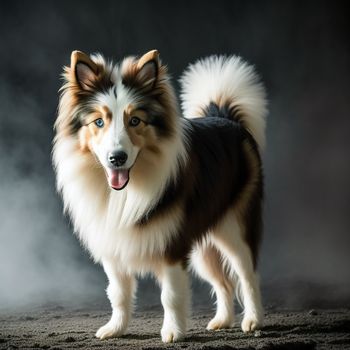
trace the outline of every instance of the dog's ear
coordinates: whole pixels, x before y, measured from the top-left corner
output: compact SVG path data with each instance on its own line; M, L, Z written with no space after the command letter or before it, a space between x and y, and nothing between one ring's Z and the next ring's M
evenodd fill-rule
M158 74L159 68L159 54L157 50L152 50L143 55L137 62L137 78L140 83L145 87L154 87L157 81Z
M94 86L94 81L96 81L97 76L98 72L98 68L95 62L93 62L89 56L84 53L80 51L73 51L71 55L71 69L73 73L74 77L76 81L83 90L92 90Z

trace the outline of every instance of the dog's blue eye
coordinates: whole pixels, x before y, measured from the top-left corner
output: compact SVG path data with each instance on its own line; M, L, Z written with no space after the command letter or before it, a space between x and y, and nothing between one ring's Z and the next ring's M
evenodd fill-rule
M102 118L100 118L94 121L94 122L97 127L102 128L104 126L104 122Z
M140 122L141 120L137 117L132 117L129 122L129 125L133 127L137 126Z

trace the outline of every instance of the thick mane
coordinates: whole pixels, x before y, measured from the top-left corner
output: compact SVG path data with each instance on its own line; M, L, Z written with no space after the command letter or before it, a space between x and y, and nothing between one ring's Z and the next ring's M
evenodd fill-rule
M89 91L81 91L72 68L66 67L63 75L65 83L62 87L57 119L55 125L56 135L54 139L53 160L57 175L57 189L62 195L65 209L71 216L75 230L86 247L87 246L96 260L100 260L103 254L115 255L115 250L127 252L123 244L127 244L128 240L120 240L119 246L116 242L116 232L127 232L131 239L130 229L153 209L170 181L175 181L180 165L186 163L185 133L179 117L178 104L165 66L160 65L155 89L147 90L136 84L135 67L137 59L130 56L117 65L108 62L99 54L90 58L98 66L98 73L95 84L97 90ZM109 188L103 168L94 154L80 149L79 133L84 115L89 114L92 102L115 100L122 96L132 96L132 102L140 104L149 111L158 134L159 142L156 163L148 158L143 161L142 150L131 172L130 184L122 191L117 192ZM156 239L159 229L152 228L155 239L144 242L144 247L139 249L137 254L144 254L157 251L164 251L166 238L161 241ZM167 234L172 235L176 228L172 226ZM111 240L115 242L114 246L110 244ZM167 235L165 228L163 238ZM159 227L164 225L158 222Z

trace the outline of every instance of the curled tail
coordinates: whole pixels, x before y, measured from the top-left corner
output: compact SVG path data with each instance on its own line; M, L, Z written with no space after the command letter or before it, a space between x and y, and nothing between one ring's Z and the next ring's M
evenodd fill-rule
M208 116L222 116L234 119L243 125L243 127L253 136L261 151L265 146L265 120L267 112L267 105L265 89L253 67L244 62L240 57L234 56L211 56L190 65L184 73L180 81L182 86L181 96L183 113L186 118L192 118Z

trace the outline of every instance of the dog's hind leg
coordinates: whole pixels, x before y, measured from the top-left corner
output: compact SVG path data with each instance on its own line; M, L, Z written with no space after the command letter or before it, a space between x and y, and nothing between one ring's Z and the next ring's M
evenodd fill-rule
M132 306L136 284L134 277L120 270L120 265L116 259L105 259L103 262L103 268L108 277L109 283L107 290L107 294L112 307L112 315L110 321L96 332L96 337L102 339L117 337L123 335L128 325L129 320L131 316Z
M234 280L228 274L223 264L222 258L218 250L210 243L205 242L205 239L193 249L191 256L191 264L195 272L203 279L210 283L212 286L216 296L216 306L217 308L215 316L207 325L207 330L214 330L232 327L234 320L234 308L233 304L234 294Z
M262 326L263 318L263 311L257 274L254 267L254 261L252 252L244 237L244 222L239 223L233 210L230 210L224 219L215 229L211 239L220 252L225 256L231 268L233 273L239 277L240 287L240 292L243 298L244 310L244 315L241 327L244 332L254 331Z
M161 285L161 300L164 310L164 319L161 333L162 341L166 343L175 342L181 340L185 336L187 319L188 315L190 299L190 293L188 275L186 270L180 263L173 265L164 264L156 274Z

